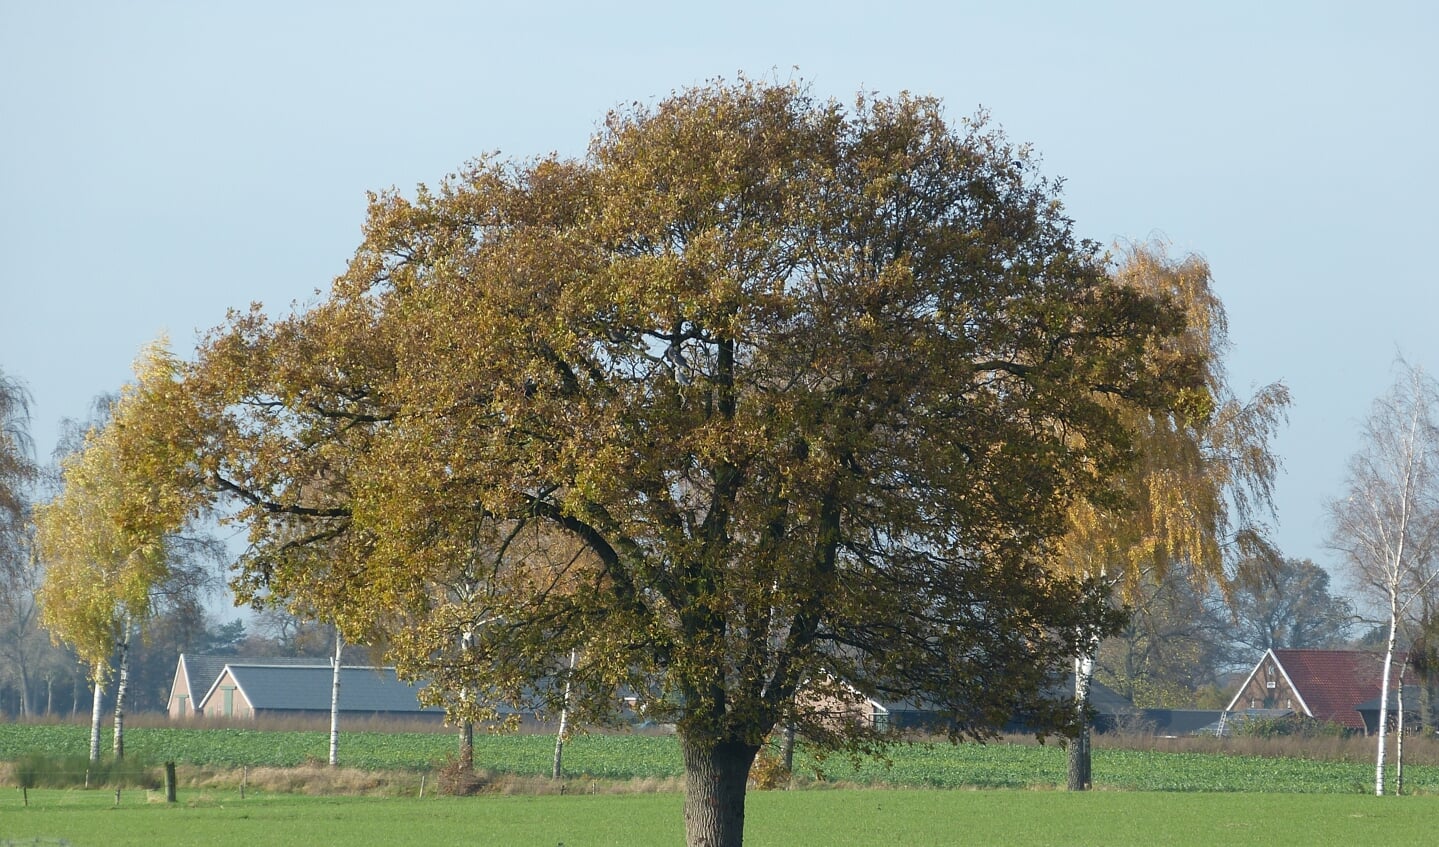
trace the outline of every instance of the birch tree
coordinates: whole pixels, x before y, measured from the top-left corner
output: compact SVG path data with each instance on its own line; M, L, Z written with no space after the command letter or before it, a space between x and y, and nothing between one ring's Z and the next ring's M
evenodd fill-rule
M1106 482L1130 466L1133 425L1205 395L1200 357L1168 345L1186 321L1171 299L1110 279L1096 245L1078 240L1034 154L976 120L953 127L933 99L860 97L852 108L815 101L801 86L715 83L611 114L582 159L478 160L434 190L374 196L360 249L325 301L285 319L239 312L210 336L184 381L184 404L148 418L171 428L162 442L194 451L176 466L216 497L235 498L253 541L238 586L257 595L336 597L346 631L389 630L407 672L444 671L436 690L536 699L557 714L567 688L572 721L612 720L623 690L653 717L676 724L687 775L685 817L689 844L732 847L742 840L746 778L764 737L789 722L816 744L862 752L890 740L879 727L837 718L831 704L864 696L924 698L950 718L955 736L988 736L1018 714L1042 728L1068 725L1071 709L1041 695L1077 648L1077 631L1112 632L1115 615L1043 561L1076 499L1108 497ZM499 537L564 539L576 556L547 544L491 547L482 593L436 607L425 630L411 625L435 601L437 579L474 549L471 528L488 524Z
M1147 409L1127 403L1115 407L1132 437L1139 461L1113 480L1112 498L1077 500L1070 510L1070 528L1060 545L1056 562L1062 572L1079 575L1097 596L1110 589L1138 615L1146 611L1136 604L1145 585L1172 579L1189 580L1201 595L1216 586L1227 591L1237 561L1260 562L1274 559L1264 518L1272 513L1272 491L1278 463L1269 443L1288 410L1289 394L1283 383L1269 384L1246 401L1236 397L1228 384L1223 360L1228 348L1227 321L1222 304L1212 290L1209 266L1198 256L1170 259L1161 243L1131 247L1114 274L1119 285L1176 303L1189 320L1184 333L1166 341L1159 354L1203 362L1204 378L1172 409ZM1074 707L1079 730L1069 747L1068 789L1085 790L1091 786L1089 691L1102 634L1089 630L1079 634L1082 647L1074 659Z
M1422 369L1400 362L1398 378L1388 393L1375 403L1361 430L1361 447L1350 459L1344 496L1329 503L1331 546L1341 554L1355 581L1377 602L1385 628L1385 640L1375 767L1375 795L1385 794L1386 748L1393 667L1399 635L1409 614L1420 608L1439 575L1435 557L1439 542L1439 407L1439 387Z
M154 590L165 583L169 573L166 536L182 527L186 510L183 499L155 482L135 453L127 453L121 435L148 398L171 383L175 364L159 344L148 349L137 363L137 381L125 387L110 409L109 420L87 432L82 448L61 461L61 491L52 501L36 506L37 547L45 564L45 580L39 592L42 620L55 639L69 644L91 672L96 716L111 670L112 655L118 659L113 750L116 758L123 757L125 700L130 642L151 611ZM98 719L92 719L90 758L98 760Z

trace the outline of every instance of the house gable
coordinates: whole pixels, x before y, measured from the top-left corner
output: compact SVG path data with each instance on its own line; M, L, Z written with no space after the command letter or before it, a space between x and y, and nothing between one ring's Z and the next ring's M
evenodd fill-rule
M1305 697L1274 651L1269 649L1246 678L1224 711L1230 712L1263 709L1287 709L1308 717L1316 717Z
M167 705L167 713L170 718L181 718L198 714L199 701L194 696L190 688L185 654L181 654L173 677L169 699Z
M1289 708L1314 719L1339 724L1351 729L1366 731L1365 722L1357 710L1358 705L1379 695L1384 655L1365 651L1290 649L1273 649L1266 652L1229 704L1227 712L1258 708ZM1396 680L1403 658L1396 657L1393 673Z
M246 693L230 667L226 666L221 672L203 698L201 706L203 713L209 716L228 717L253 717L255 712L252 702Z

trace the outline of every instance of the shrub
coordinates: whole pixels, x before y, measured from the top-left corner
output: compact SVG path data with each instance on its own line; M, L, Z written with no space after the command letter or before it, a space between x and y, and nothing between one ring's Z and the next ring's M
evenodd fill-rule
M154 789L160 787L162 781L155 768L143 760L132 758L117 760L107 758L93 763L84 755L58 755L36 752L24 755L15 761L11 770L18 787L25 788L121 787Z
M486 787L488 780L477 772L460 757L451 755L445 758L438 770L437 778L439 790L445 794L456 796L470 796L478 793Z
M1235 730L1235 734L1242 737L1263 738L1273 738L1288 737L1309 739L1314 738L1342 738L1348 733L1342 725L1303 716L1292 715L1273 718L1251 718L1239 723Z
M760 750L750 770L750 782L756 790L770 790L788 787L792 775L790 769L786 767L779 748L772 744L765 744Z

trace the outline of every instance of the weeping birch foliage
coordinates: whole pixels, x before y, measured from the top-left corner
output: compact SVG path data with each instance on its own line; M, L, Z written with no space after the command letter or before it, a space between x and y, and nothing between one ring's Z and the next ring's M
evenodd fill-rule
M1228 347L1226 316L1213 290L1207 262L1195 256L1172 260L1161 243L1133 246L1122 256L1115 278L1119 284L1176 302L1189 321L1185 333L1166 342L1164 355L1179 354L1205 362L1205 384L1188 392L1173 411L1154 413L1128 404L1117 409L1133 436L1137 463L1113 480L1110 499L1077 500L1070 512L1070 527L1061 544L1057 564L1064 572L1112 580L1122 601L1132 600L1145 577L1190 579L1198 589L1218 588L1227 593L1234 580L1260 577L1244 570L1274 559L1265 519L1272 514L1272 494L1279 463L1270 443L1285 418L1290 399L1287 387L1278 382L1262 387L1247 401L1236 396L1228 384L1222 360Z

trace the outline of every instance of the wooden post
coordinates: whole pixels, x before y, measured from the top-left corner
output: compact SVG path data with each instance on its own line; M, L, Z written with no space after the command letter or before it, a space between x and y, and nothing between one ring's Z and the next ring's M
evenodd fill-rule
M247 767L242 767L242 779L240 789L240 799L245 799L245 795L247 778Z
M169 761L164 763L164 777L165 797L167 803L173 803L177 802L176 789L176 766L174 761Z

